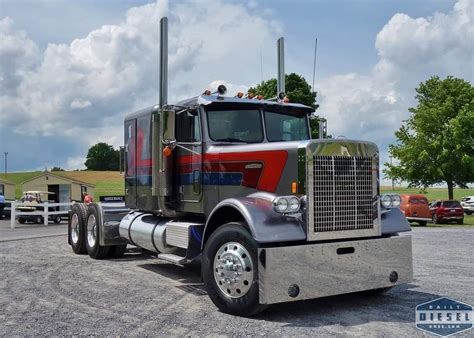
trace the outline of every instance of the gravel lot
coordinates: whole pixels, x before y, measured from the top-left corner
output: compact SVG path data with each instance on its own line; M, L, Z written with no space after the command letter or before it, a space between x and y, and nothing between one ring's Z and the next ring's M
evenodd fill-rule
M254 318L241 318L219 313L211 302L201 284L197 268L181 268L161 262L131 247L125 257L117 260L95 261L86 256L73 255L65 235L21 240L12 235L5 242L7 230L0 234L0 336L23 335L152 335L161 334L184 335L260 334L279 335L386 335L395 336L424 334L414 328L415 305L444 295L474 305L473 280L474 263L473 258L474 228L454 228L416 228L413 232L415 282L409 285L396 288L384 295L375 297L360 294L346 295L315 300L276 305ZM24 231L21 236L28 237L28 232Z

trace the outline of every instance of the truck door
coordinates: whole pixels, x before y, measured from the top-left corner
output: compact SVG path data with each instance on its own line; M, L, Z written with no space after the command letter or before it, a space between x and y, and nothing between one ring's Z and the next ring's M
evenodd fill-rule
M184 211L197 212L200 210L200 205L196 203L201 201L202 193L202 144L200 120L198 111L183 111L176 115L176 140L177 145L175 149L176 155L176 165L177 173L175 183L177 187L178 200L180 201Z
M125 122L124 138L125 144L125 154L124 158L125 166L125 202L127 207L132 208L136 208L137 202L136 198L137 196L137 189L136 162L136 120L134 119Z

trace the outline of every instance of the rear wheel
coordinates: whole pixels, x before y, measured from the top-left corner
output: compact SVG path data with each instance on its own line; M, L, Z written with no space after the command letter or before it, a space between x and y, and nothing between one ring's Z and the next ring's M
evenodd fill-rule
M462 225L463 223L463 219L460 219L456 221L458 225L459 224Z
M27 219L22 218L18 218L18 222L21 224L25 224L26 220Z
M85 230L86 212L86 208L84 204L77 203L72 206L71 211L69 226L69 242L71 246L74 253L79 254L83 254L88 253L85 244Z
M109 252L110 247L100 245L100 238L99 223L101 215L98 206L95 204L90 204L88 208L86 223L85 242L87 251L90 257L96 259L101 259L106 258Z
M467 215L471 215L472 212L468 210L465 210L465 212Z
M224 225L212 233L205 246L203 254L202 271L203 280L209 295L214 304L223 312L235 315L244 316L251 316L264 310L265 306L259 304L258 266L257 255L257 244L247 230L244 223L236 222L232 222Z
M420 226L427 226L427 221L420 221L418 222Z
M39 224L43 224L44 222L44 220L42 216L35 216L34 221L34 223Z

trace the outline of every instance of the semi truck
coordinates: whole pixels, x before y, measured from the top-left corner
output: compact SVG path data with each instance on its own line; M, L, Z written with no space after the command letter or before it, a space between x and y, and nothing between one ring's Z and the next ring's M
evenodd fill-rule
M375 143L347 139L311 138L309 116L315 111L311 107L290 102L284 93L284 56L283 39L278 39L278 96L270 99L239 93L235 96L226 96L226 88L222 84L213 94L208 90L195 97L173 104L167 102L168 20L163 17L160 22L160 81L159 104L128 115L124 119L125 208L109 208L99 203L74 203L69 215L68 240L75 254L87 254L95 260L121 256L129 244L156 254L158 259L182 266L194 263L200 264L202 280L213 303L223 312L243 316L251 316L262 311L270 304L364 291L381 292L412 280L412 248L409 224L399 209L400 197L394 194L380 195L379 152Z

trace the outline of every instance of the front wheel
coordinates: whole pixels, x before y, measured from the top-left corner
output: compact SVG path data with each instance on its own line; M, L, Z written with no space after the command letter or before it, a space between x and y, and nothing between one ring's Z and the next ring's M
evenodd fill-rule
M223 312L240 316L252 316L262 311L266 308L259 303L258 268L257 253L257 245L243 223L239 222L232 222L222 226L212 233L205 246L203 254L202 271L202 277L210 298L217 307Z

